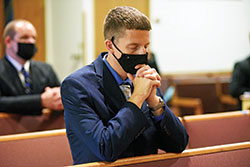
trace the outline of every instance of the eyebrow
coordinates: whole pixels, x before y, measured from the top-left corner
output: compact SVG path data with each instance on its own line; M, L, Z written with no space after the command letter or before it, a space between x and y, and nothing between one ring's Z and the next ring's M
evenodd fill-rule
M138 45L138 43L131 43L126 46L137 45ZM151 44L149 43L151 42L149 42L145 45L144 46Z

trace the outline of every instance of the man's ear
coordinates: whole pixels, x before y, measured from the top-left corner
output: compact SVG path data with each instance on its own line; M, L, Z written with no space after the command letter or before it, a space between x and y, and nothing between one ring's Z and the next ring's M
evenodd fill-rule
M11 42L11 40L10 36L6 36L4 40L5 46L8 47Z
M10 36L6 36L4 40L4 41L6 45L10 43L11 41L11 40Z
M104 42L107 49L107 50L113 54L114 52L113 44L112 44L111 40L107 39L108 40L104 40L106 41Z

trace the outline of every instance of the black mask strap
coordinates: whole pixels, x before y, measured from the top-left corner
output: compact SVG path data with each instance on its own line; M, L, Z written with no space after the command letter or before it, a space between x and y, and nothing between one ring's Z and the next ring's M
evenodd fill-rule
M122 54L124 53L115 45L114 40L114 36L112 36L111 41L117 50Z

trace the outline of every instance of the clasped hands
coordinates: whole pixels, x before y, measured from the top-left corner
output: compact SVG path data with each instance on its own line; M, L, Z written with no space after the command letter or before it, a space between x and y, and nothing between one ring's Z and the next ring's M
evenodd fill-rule
M41 95L41 103L44 108L47 108L53 110L63 110L63 105L61 100L60 87L53 87L55 88L46 87L44 92Z
M132 95L131 96L128 100L128 101L132 102L138 106L140 109L145 99L149 106L156 106L159 102L159 98L156 94L156 88L159 88L161 85L161 78L160 76L154 68L152 68L148 65L142 65L140 64L136 66L135 69L138 69L135 76L129 73L127 75L128 77L132 82L134 86L134 90Z

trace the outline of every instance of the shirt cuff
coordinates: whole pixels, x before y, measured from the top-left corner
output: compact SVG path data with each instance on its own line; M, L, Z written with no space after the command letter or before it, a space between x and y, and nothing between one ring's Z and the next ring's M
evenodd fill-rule
M164 110L162 114L158 116L154 116L154 119L156 122L161 121L164 117L166 113Z

